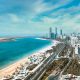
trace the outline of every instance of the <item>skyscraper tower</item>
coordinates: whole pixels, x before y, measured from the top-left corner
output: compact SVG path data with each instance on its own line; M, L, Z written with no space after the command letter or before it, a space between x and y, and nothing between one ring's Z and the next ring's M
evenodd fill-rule
M60 35L63 35L62 30L61 28L60 31Z
M49 38L51 38L52 30L52 28L50 26L49 33Z
M57 30L57 26L55 29L55 39L56 39L58 35Z
M60 38L63 39L63 32L61 28L60 31Z

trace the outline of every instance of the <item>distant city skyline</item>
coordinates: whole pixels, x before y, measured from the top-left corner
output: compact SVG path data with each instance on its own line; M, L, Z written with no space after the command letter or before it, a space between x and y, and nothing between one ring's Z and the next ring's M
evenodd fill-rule
M62 30L66 33L76 32L80 32L80 0L63 0L65 1L61 0L0 0L0 36L3 35L40 35L48 33L50 27L52 27L54 32L55 30L54 28L57 27L59 29L64 29Z

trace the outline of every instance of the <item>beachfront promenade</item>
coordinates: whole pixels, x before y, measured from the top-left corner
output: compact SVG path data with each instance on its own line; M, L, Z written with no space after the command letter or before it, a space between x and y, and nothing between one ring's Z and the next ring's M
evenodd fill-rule
M32 71L24 80L40 80L40 79L43 73L44 74L45 73L47 69L50 65L56 58L56 56L60 54L64 48L65 46L65 44L60 44L59 47L56 52L52 52L54 53L42 62L41 61L41 65L40 63L37 68Z
M41 52L43 53L36 55L38 54L29 57L27 57L31 60L29 64L24 65L20 65L22 66L20 69L18 68L20 70L16 71L15 72L12 76L9 76L8 78L8 76L3 79L0 80L40 80L41 76L45 73L47 69L50 65L51 63L52 65L52 63L63 50L65 48L65 44L64 43L60 43L55 46L54 47L53 49L53 45L47 48L45 52ZM29 65L35 66L31 69L33 70L28 70L30 69L27 69L32 67ZM56 51L54 49L55 47ZM35 64L36 63L38 64Z

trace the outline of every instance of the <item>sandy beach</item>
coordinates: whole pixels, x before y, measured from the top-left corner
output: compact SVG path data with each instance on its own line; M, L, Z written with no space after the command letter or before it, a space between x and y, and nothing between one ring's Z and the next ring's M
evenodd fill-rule
M17 67L20 67L22 63L22 65L26 64L24 63L28 61L28 58L23 58L25 59L22 59L13 64L12 64L7 67L0 70L0 79L5 76L10 75L16 71ZM5 73L6 73L6 74L5 75Z
M27 57L22 59L18 61L13 64L12 64L7 67L0 70L0 79L5 76L10 75L14 73L16 71L17 67L21 67L20 66L25 64L25 63L29 61L28 57L29 57L28 55ZM51 47L56 45L55 41L56 42L55 40L54 43L55 44L52 44L41 49L32 54L31 56L34 55L38 55L36 54L40 55L38 54L43 53L47 50L51 49ZM6 74L5 75L5 73L6 73Z

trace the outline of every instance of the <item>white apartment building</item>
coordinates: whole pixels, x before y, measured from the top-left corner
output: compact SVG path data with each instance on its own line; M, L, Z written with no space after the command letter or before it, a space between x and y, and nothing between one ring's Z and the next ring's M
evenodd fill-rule
M80 47L80 39L79 41L78 37L71 36L71 44L73 48L74 46L75 50L75 54L80 54L80 49L79 51Z

